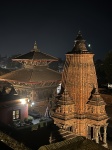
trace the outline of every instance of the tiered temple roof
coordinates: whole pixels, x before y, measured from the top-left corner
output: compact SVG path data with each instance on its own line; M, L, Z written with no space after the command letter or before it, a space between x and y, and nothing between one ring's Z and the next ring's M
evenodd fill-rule
M30 52L23 55L21 55L13 59L13 61L17 61L21 63L23 63L23 68L21 69L16 70L6 74L0 77L0 81L1 80L12 82L15 82L33 84L37 84L43 81L44 82L56 82L61 80L61 74L49 68L48 69L48 64L52 62L53 61L58 61L58 59L54 57L39 51L37 47L36 42L35 42L33 50L30 51Z

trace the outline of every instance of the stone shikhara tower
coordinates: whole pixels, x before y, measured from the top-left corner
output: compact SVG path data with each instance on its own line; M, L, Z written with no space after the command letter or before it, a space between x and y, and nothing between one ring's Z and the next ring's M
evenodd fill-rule
M98 144L101 139L106 147L107 144L106 139L106 134L107 122L108 118L105 111L105 103L98 92L98 89L97 78L94 64L93 59L94 53L90 52L87 50L85 41L82 36L80 32L79 32L76 38L74 46L71 52L66 53L66 59L64 67L64 70L62 74L62 89L61 97L58 102L58 105L56 109L53 117L55 122L57 125L62 127L66 130L72 131L75 135L81 135L96 141Z

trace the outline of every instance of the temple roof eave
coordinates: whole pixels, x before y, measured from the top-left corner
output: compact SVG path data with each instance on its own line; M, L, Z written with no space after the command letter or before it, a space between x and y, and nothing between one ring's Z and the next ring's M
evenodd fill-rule
M99 115L93 115L87 114L87 119L92 119L97 121L108 120L108 116L106 114L102 115L97 116Z
M34 59L36 60L32 59L12 59L12 61L20 61L21 62L28 61L31 62L29 61L37 62L41 62L39 61L43 62L41 61L48 62L58 61L58 59Z
M60 73L48 68L39 67L35 69L24 68L17 70L11 72L4 75L0 76L0 80L5 81L5 80L8 81L13 82L33 84L37 84L41 82L47 83L48 82L56 82L61 80L61 73Z
M51 80L45 81L31 82L27 82L14 80L2 79L0 79L0 81L6 81L13 84L18 84L31 85L29 84L33 85L37 85L41 83L57 83L62 81L60 80Z
M21 61L19 62L24 61L38 61L42 60L47 61L52 61L50 62L54 61L58 61L58 58L55 57L45 53L38 51L31 51L28 53L24 54L12 59L14 61Z
M104 105L105 107L106 103L104 101L100 102L101 101L97 102L99 101L93 102L92 101L90 102L86 103L90 105L99 106Z

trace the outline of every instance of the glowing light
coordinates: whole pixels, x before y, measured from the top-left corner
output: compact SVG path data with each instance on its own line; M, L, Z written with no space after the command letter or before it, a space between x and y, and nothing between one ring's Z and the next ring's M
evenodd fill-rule
M88 47L91 47L91 44L88 44Z
M57 94L59 94L61 90L61 83L60 83L57 88Z
M21 103L22 104L26 104L26 99L20 99Z
M31 104L31 108L34 104L34 103L33 101Z
M34 105L34 102L32 102L32 105Z

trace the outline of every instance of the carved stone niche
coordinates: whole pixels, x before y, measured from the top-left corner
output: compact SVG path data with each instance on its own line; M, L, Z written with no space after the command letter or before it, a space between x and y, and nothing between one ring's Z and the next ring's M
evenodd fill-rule
M94 108L92 106L88 105L87 108L87 113L94 113Z
M103 114L101 113L105 113L105 109L102 105L99 109L100 109L100 113Z

